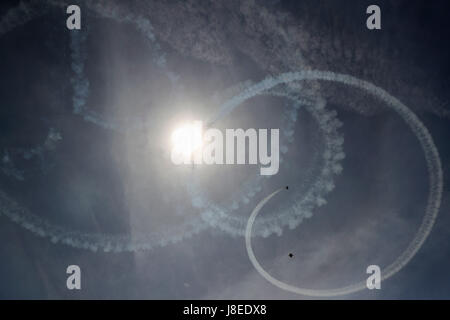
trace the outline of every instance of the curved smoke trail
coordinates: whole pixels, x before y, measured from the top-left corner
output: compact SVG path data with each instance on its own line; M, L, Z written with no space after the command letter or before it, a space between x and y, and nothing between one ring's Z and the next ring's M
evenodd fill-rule
M431 231L439 211L443 187L443 177L439 153L428 130L413 112L399 100L380 88L371 83L348 75L322 71L303 71L283 74L275 78L269 78L254 86L245 95L251 95L265 88L270 88L278 84L286 82L308 80L320 80L338 82L364 90L381 100L398 113L407 124L418 139L425 155L429 176L430 188L424 217L416 234L404 252L397 257L394 262L381 271L381 280L387 279L402 269L414 256L423 244ZM367 284L363 281L341 288L316 290L293 286L276 279L266 272L258 262L253 252L251 245L252 228L255 220L262 207L274 196L283 189L279 189L265 198L257 205L248 219L245 235L246 247L249 258L258 273L271 283L283 290L303 295L324 297L349 294L365 289ZM238 105L231 103L225 107L227 113Z
M313 103L304 99L302 100L297 97L292 97L283 92L274 90L265 94L269 95L283 97L293 101L290 105L287 101L281 117L280 127L282 139L280 139L280 163L284 162L284 156L288 151L290 146L294 141L293 136L295 124L297 120L299 109L304 105ZM234 192L230 198L223 202L231 204L230 209L232 211L239 209L241 204L246 204L262 190L261 186L268 177L257 174L248 179L241 184L239 189ZM194 201L193 205L198 208L206 209L208 200L202 193L201 188L195 176L193 180L187 187ZM239 93L253 83L249 80L224 90L222 96L233 96ZM219 100L217 97L215 103L220 104ZM310 169L306 175L312 174Z
M80 249L84 249L93 251L116 252L147 250L160 246L164 246L170 243L175 243L196 234L205 229L204 224L199 224L195 221L186 222L180 225L171 227L170 230L148 233L142 233L130 235L120 235L96 233L85 233L49 223L49 222L31 213L1 190L0 191L0 214L40 237L48 238L53 243L59 243Z
M30 148L8 148L4 149L0 165L0 169L6 176L10 176L20 181L22 181L33 173L32 170L17 167L16 160L25 160L29 161L35 159L39 162L40 172L44 174L48 173L55 163L48 163L48 154L54 151L62 138L60 132L54 128L50 127L44 142L36 145Z
M94 234L88 234L54 225L32 214L17 204L12 205L13 201L4 193L2 197L6 203L10 203L15 210L5 210L4 215L38 235L48 237L54 242L59 242L79 248L109 251L124 251L144 249L170 242L176 242L183 238L206 228L206 225L218 225L224 230L228 230L232 234L243 234L243 226L245 222L242 218L226 217L221 221L211 216L211 212L204 212L201 218L195 218L176 228L172 228L163 234L127 236L121 236ZM74 89L73 104L73 112L87 121L97 125L102 128L122 131L138 126L140 122L128 121L117 122L100 115L87 108L86 104L89 93L89 81L84 74L86 57L87 59L85 44L87 37L86 27L82 31L74 30L70 33L71 37L70 43L73 75L71 81ZM285 112L282 127L282 132L288 143L281 145L281 151L285 153L288 149L288 144L293 142L293 129L297 116L297 110L304 103L318 123L324 128L324 132L328 131L336 137L328 139L325 144L327 151L322 155L331 170L323 171L324 176L331 176L342 168L336 163L344 157L340 147L343 141L331 127L339 128L340 124L335 118L335 114L324 110L324 102L317 102L313 108L311 103L305 102L289 92L273 90L264 94L286 97L294 101L294 108ZM115 7L105 7L100 4L87 3L88 7L102 18L109 18L122 23L132 24L142 33L149 42L154 63L165 71L174 86L177 84L178 76L167 70L165 56L156 40L150 22L145 18L122 12ZM236 209L241 202L247 203L257 192L261 191L259 176L244 183L243 190L235 195L231 207ZM292 218L290 213L279 215L284 219L281 224L276 221L266 221L260 234L267 235L273 232L281 233L281 228L285 225L295 228L301 221L302 217ZM306 198L310 202L316 202L320 205L325 203L322 197L311 192ZM322 183L319 178L316 185L331 191L334 186L332 180ZM224 216L219 206L213 204L212 208L219 208L215 212L219 218ZM199 208L198 197L192 197L193 207ZM45 11L32 10L35 18ZM20 24L31 20L34 16L30 14ZM311 216L310 211L303 210L302 214L306 217ZM14 168L9 171L15 173ZM61 6L61 3L53 3Z
M20 26L25 24L30 21L36 18L45 14L47 8L40 7L43 4L38 1L34 0L27 3L22 2L16 7L9 10L2 18L0 22L0 36L1 36Z
M334 177L342 172L341 160L345 158L342 146L345 138L337 131L343 124L336 118L337 112L327 110L324 100L319 98L311 99L302 97L295 93L293 87L287 86L283 88L273 88L279 84L288 82L274 82L270 85L260 85L266 83L267 79L262 82L247 87L240 93L223 103L216 114L209 119L208 126L214 124L248 99L261 94L278 96L287 98L293 101L296 106L305 107L317 124L323 137L323 149L318 161L314 161L315 166L312 170L319 173L312 183L307 179L308 188L299 187L294 195L295 201L294 205L279 210L276 215L261 219L256 223L254 235L266 237L274 233L281 235L282 229L286 226L293 229L299 225L303 219L311 217L314 208L326 204L325 196L335 188ZM205 210L202 214L203 219L212 226L216 227L235 236L244 236L247 218L233 214L239 207L234 199L229 200L227 205L220 205L209 200L195 183L188 186L193 198L193 206ZM260 183L243 187L250 189L246 192L252 196L262 190ZM286 134L291 141L293 141L293 130L285 130Z
M53 224L48 221L33 214L14 200L0 189L0 213L14 222L38 236L48 238L54 243L60 243L77 248L95 251L115 252L145 250L158 246L164 246L169 243L175 243L191 236L207 228L207 226L199 216L175 226L171 226L163 231L157 232L120 235L93 233L86 233ZM71 80L74 89L73 104L73 112L84 119L105 129L121 130L140 128L139 119L125 119L119 122L108 120L87 108L86 101L89 94L89 82L84 73L86 54L84 48L87 35L84 31L74 30L71 33L72 68L74 75ZM132 24L142 33L148 41L153 54L153 61L159 68L166 69L165 56L155 38L150 22L144 17L123 13L111 6L106 10L99 4L86 3L89 7L102 18L110 18L118 22ZM44 160L45 152L54 150L56 144L61 138L60 134L51 128L44 143L33 148L5 150L2 159L0 170L5 174L24 181L24 171L15 167L12 157L18 155L26 159L37 158L41 159L41 165L47 164ZM0 21L0 36L38 17L45 15L49 7L37 2L31 2L32 6L23 4L8 11ZM178 76L172 72L166 71L167 75L173 86L178 85ZM53 6L64 6L64 2L48 2Z
M116 120L112 119L108 119L104 116L92 110L88 109L86 105L89 94L89 81L84 73L85 62L87 57L85 44L89 30L86 27L81 30L72 30L70 34L71 38L70 48L72 52L71 56L72 60L72 69L74 74L71 80L73 85L74 94L73 99L73 113L80 116L86 121L94 124L102 128L122 132L129 130L139 130L147 127L140 117L129 117ZM148 19L142 16L122 12L116 7L106 7L98 3L94 4L87 2L86 4L89 9L99 17L113 20L119 23L126 24L134 26L136 30L142 34L146 40L153 63L169 78L173 91L183 88L179 83L179 76L168 69L165 54L162 50L153 31L153 27Z

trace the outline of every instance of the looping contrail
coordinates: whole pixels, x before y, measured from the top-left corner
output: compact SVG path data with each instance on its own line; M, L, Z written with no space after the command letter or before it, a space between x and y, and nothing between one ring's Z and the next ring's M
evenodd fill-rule
M425 214L417 232L405 251L398 256L394 262L381 271L381 280L387 279L402 269L414 256L421 247L430 233L437 217L441 201L443 186L443 175L438 151L428 130L415 114L404 104L381 88L369 82L347 75L324 71L302 71L283 74L275 78L270 78L263 81L251 91L247 95L262 87L269 88L280 83L305 80L320 80L338 82L364 90L381 100L399 114L402 119L406 122L419 141L425 156L429 177L430 186ZM253 252L251 244L252 228L256 218L263 206L274 196L283 189L279 189L263 199L255 208L248 219L245 235L246 247L249 259L259 274L272 284L283 290L302 295L321 297L337 296L356 292L366 288L366 282L362 281L348 286L332 289L322 289L318 290L296 287L276 279L266 272L258 262ZM237 105L230 103L226 111L231 110Z
M396 111L407 123L418 139L424 151L430 178L430 191L424 219L414 239L405 251L389 266L383 271L382 278L386 279L400 270L417 252L430 232L436 218L440 204L442 189L442 171L438 152L428 131L415 114L399 101L380 88L368 82L346 75L320 71L302 71L285 73L275 77L270 77L256 84L248 86L241 93L226 101L208 123L213 123L231 112L246 100L260 94L265 94L280 84L288 84L296 81L311 80L322 80L339 82L365 90L379 98ZM77 248L118 252L142 250L177 241L203 230L208 226L215 225L234 234L242 234L250 228L243 228L245 221L230 215L215 204L210 205L210 211L205 211L201 219L195 219L162 233L129 235L88 234L56 226L31 213L0 190L0 213L37 235L48 238L55 243L63 243ZM322 157L325 163L319 177L305 196L284 213L280 212L274 217L262 219L256 233L265 236L275 232L280 234L283 226L295 227L300 223L302 218L311 216L314 208L326 203L323 196L334 188L333 175L339 174L342 168L339 162L345 155L342 151L343 138L339 136L337 130L341 124L336 118L336 114L329 111L324 111L324 104L319 103L306 107L316 120L324 133L326 140ZM157 59L156 64L165 69L165 59L155 39L150 22L146 18L122 13L114 7L106 9L100 4L87 2L88 7L103 17L113 19L119 22L134 24L138 30L144 34L155 51ZM0 36L44 13L47 9L42 7L35 0L32 6L22 5L10 11L0 22ZM81 69L74 65L74 72L81 71L74 82L77 101L74 105L74 112L84 115L85 119L106 128L114 128L113 124L92 113L87 112L84 105L88 86L83 85L85 79ZM344 288L323 291L311 290L301 290L296 293L315 295L332 295L343 294L357 291L364 287L364 282ZM72 33L73 37L74 62L84 63L83 55L76 56L78 45L83 43L83 37L77 38L82 34ZM177 76L168 71L168 77L174 84L177 80ZM53 2L53 4L61 6L65 2ZM245 232L246 240L252 235ZM316 111L321 113L314 117Z
M114 234L88 233L54 224L32 213L0 189L0 216L4 216L37 236L48 238L53 243L59 243L76 248L94 251L116 252L146 250L180 241L206 229L208 225L197 216L187 221L156 232L128 234ZM115 130L120 132L138 129L144 125L137 119L121 119L121 121L115 121L93 111L87 108L86 103L89 93L89 82L84 73L86 57L85 46L87 34L84 30L72 30L70 34L71 40L70 44L73 75L71 79L74 91L73 100L73 113L80 116L86 121L98 126L103 129ZM168 69L164 53L153 32L153 28L149 20L143 16L123 12L113 5L106 8L102 4L86 2L87 7L100 17L111 19L117 22L132 25L140 32L147 41L151 51L152 59L156 66L165 72L174 87L178 87L178 75ZM64 1L49 1L45 2L32 1L28 4L22 3L18 6L9 10L0 20L0 37L16 28L46 14L52 6L63 7L68 4ZM19 180L24 180L22 172L13 166L13 162L9 163L10 154L6 154L9 166L0 167L0 171ZM22 152L27 156L39 155L53 146L45 145ZM54 141L61 138L51 136Z
M295 201L294 205L282 208L274 215L258 220L253 235L267 237L273 233L281 235L284 227L288 226L291 230L295 228L305 219L312 216L313 209L326 204L325 196L335 188L334 178L342 171L341 161L346 157L343 148L344 138L338 129L343 125L337 118L337 112L328 110L324 99L317 97L309 97L303 96L301 91L288 86L279 87L280 83L264 86L259 83L247 86L238 94L224 102L216 113L210 119L209 123L214 123L226 116L237 107L242 107L246 100L257 95L270 95L282 97L292 101L298 108L303 107L309 113L316 124L322 137L322 141L313 143L322 147L311 157L314 157L312 168L303 169L309 174L313 173L316 175L311 179L305 179L302 186L297 187L293 195ZM246 217L232 213L240 208L238 203L232 199L223 205L210 201L202 192L201 187L196 185L195 180L188 187L194 201L193 205L203 210L202 217L208 224L234 236L244 236L245 231ZM250 183L254 181L264 182L263 178L253 178L243 184L239 191L244 194L249 194L253 197L258 193L262 191L261 184ZM293 130L289 128L281 128L287 139L293 139ZM298 113L294 113L290 116L296 117Z

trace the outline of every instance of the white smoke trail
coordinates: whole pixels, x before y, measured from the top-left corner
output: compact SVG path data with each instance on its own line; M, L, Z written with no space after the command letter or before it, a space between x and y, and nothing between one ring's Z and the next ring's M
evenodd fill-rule
M281 209L274 215L257 220L253 235L266 237L274 233L281 235L282 229L286 226L293 229L299 225L303 219L311 217L314 208L326 204L325 196L335 188L334 177L342 172L341 160L345 157L342 146L345 138L337 130L343 125L336 117L336 112L327 110L324 100L319 98L311 99L305 98L294 92L294 88L290 86L274 89L275 86L284 82L273 82L271 86L267 79L259 83L248 86L240 93L223 103L216 114L207 122L210 126L224 117L250 97L263 94L285 97L293 101L295 106L304 106L316 122L323 137L323 149L317 154L319 158L314 163L314 168L310 168L312 173L318 172L312 181L306 179L307 188L303 185L296 188L293 197L295 201L294 205ZM225 205L220 205L211 201L202 193L201 188L194 183L188 187L193 199L193 206L204 210L202 217L209 224L235 236L244 236L247 218L232 213L240 207L233 198ZM248 187L244 185L244 189L238 190L253 195L262 190L261 184L252 184ZM281 130L292 139L292 128L288 127Z
M25 24L34 19L45 14L47 8L39 6L43 3L39 1L30 1L26 3L22 2L17 6L11 9L3 16L0 22L0 36L1 36L20 26Z
M146 125L140 117L130 117L119 119L108 118L86 107L89 91L89 81L84 73L84 68L87 57L85 45L87 34L88 26L80 30L72 30L71 34L72 68L74 74L72 81L74 93L73 102L73 110L74 114L79 115L86 121L94 124L104 129L113 130L121 132L132 130L138 131L144 129ZM165 54L162 50L154 34L152 25L148 19L142 16L121 12L117 6L113 5L106 6L100 3L96 3L86 2L86 6L94 13L100 17L113 20L119 23L132 25L142 34L148 45L151 57L154 63L169 79L174 90L180 89L179 76L168 69ZM59 2L54 5L61 5Z
M323 157L326 164L321 176L314 185L300 203L289 211L279 215L280 221L273 219L267 221L263 220L260 234L266 236L274 232L280 234L282 226L289 225L292 229L300 223L302 218L311 216L311 209L317 205L322 205L326 202L321 195L332 190L333 186L332 175L340 172L341 166L337 163L344 156L340 149L344 139L339 137L335 131L341 124L335 119L335 114L325 111L321 102L310 113L317 112L316 120L325 132L329 133L329 139L324 145L331 150L324 152ZM106 129L117 129L119 126L109 120L104 119L86 108L86 100L88 95L89 83L84 74L84 65L86 57L83 46L86 38L86 33L71 32L72 39L71 44L73 62L72 67L75 75L72 80L74 85L74 112L83 116L85 120L92 122ZM110 245L104 245L105 242L120 243L118 239L125 239L126 236L117 238L104 235L86 235L77 231L66 230L61 227L53 226L36 216L26 215L30 219L19 219L19 215L5 214L15 221L23 221L23 226L27 226L31 231L39 231L38 234L50 237L55 242L62 242L73 246L80 247L80 243L84 243L83 247L89 246L95 248L100 247L107 251ZM151 26L147 19L128 14L123 14L115 7L106 7L96 4L89 7L102 17L110 18L120 22L135 24L138 30L142 31L154 49L158 51L160 47L155 41ZM217 225L233 234L243 234L244 219L230 216L215 204L207 205L208 210L203 212L202 219L206 221L211 225ZM176 232L162 236L163 243L182 238L183 233L178 228ZM248 190L247 195L254 196L260 189L258 184L249 181L247 186ZM195 208L206 202L197 197L193 197L192 201ZM194 219L196 230L204 228L204 221ZM122 247L131 249L136 248L128 243L132 240L123 240L129 244L116 244L115 247ZM160 67L165 67L165 60L162 53L156 62ZM157 241L147 239L146 245L154 245ZM285 129L286 134L292 130L287 122ZM287 118L294 122L294 114ZM44 227L33 227L33 222ZM240 201L245 201L249 197L243 196ZM169 75L172 80L177 78ZM121 127L129 128L128 124ZM279 94L287 97L289 94ZM140 243L146 243L141 238ZM115 249L119 251L127 249Z
M30 212L0 189L0 215L2 215L38 236L48 238L54 243L60 243L77 248L95 251L116 252L146 250L180 241L206 229L207 225L198 217L158 232L120 235L93 233L87 233L56 225ZM142 123L137 119L123 119L119 122L107 119L86 108L86 103L89 93L89 82L84 73L86 57L85 44L87 33L83 31L72 30L70 47L72 51L72 68L74 75L71 79L74 91L73 102L73 113L82 116L84 120L94 123L104 129L115 129L121 131L131 129L140 129ZM113 19L118 22L132 24L145 36L152 50L154 62L159 67L164 70L174 87L178 84L178 76L172 72L166 70L165 56L155 38L150 22L146 18L130 14L123 14L115 7L106 7L102 5L88 2L85 4L101 17ZM47 4L54 6L63 7L67 4L63 1L58 2L50 1L43 4L36 1L28 4L21 3L18 7L10 9L0 21L0 36L40 16L45 15L48 9ZM49 135L43 144L30 149L18 150L13 150L15 154L19 154L28 160L34 157L42 158L45 151L54 150L55 143L62 138L51 129ZM12 176L19 180L24 180L24 173L14 166L10 152L4 152L0 169L4 174Z
M19 204L0 189L0 214L8 218L13 222L28 230L37 236L47 238L53 243L59 243L80 249L90 250L94 252L98 251L111 252L115 253L129 251L133 252L141 250L149 250L155 247L164 246L170 243L175 243L192 236L205 229L205 225L195 219L177 226L172 227L168 230L149 233L140 233L131 235L92 233L86 233L55 225L31 213L24 207Z
M284 161L284 156L288 151L290 146L294 141L293 136L294 128L299 110L302 106L310 105L314 104L311 101L288 94L289 88L285 90L272 90L263 94L268 95L286 98L291 101L286 102L285 107L282 114L280 127L282 138L280 144L280 163ZM221 202L228 204L227 209L222 205L214 204L214 207L220 208L228 214L238 210L241 205L245 205L260 192L262 191L262 186L264 182L269 177L260 175L255 175L241 183L239 188L227 199ZM208 209L208 203L210 202L202 192L202 188L199 182L193 176L192 183L187 186L193 200L193 205L198 208L204 209ZM227 89L221 93L223 97L229 98L237 94L253 83L250 81L246 81ZM230 227L229 224L234 222L221 221L219 222L208 219L210 223L217 225L223 230L230 230L230 228L240 229L243 236L243 227L245 220L239 218L241 226L236 226ZM309 167L304 170L304 175L308 177L313 174L313 168ZM319 158L318 150L315 150L314 158ZM240 232L231 229L231 234L235 235ZM321 159L316 159L319 164Z
M296 120L297 110L301 104L305 105L326 135L325 150L323 154L324 168L320 176L303 199L296 207L283 211L278 217L280 221L273 219L261 220L262 225L260 234L266 236L274 232L281 234L281 228L288 224L292 229L300 223L302 218L311 216L311 211L314 206L324 204L323 195L332 190L334 186L332 176L339 173L341 169L339 162L343 157L342 147L343 139L336 131L340 124L335 118L335 114L325 110L323 101L319 101L314 107L288 92L272 90L264 93L286 97L294 101L294 107L291 112L285 112L286 121L282 129L288 143L281 146L281 152L287 152L289 144L293 142L293 126ZM89 93L89 81L84 74L86 55L85 43L87 35L85 31L71 31L72 69L74 73L72 81L74 91L73 104L73 112L81 116L87 121L95 124L104 129L109 129L121 131L130 129L135 126L139 127L140 122L130 121L118 121L106 118L87 108L86 104ZM144 36L148 41L155 64L165 71L172 84L177 84L178 76L167 70L165 56L156 40L153 29L148 19L128 13L124 13L114 4L97 3L85 2L86 6L101 17L112 19L118 22L134 25ZM5 214L15 221L23 221L22 225L33 231L39 230L38 234L51 237L54 242L61 242L78 247L83 243L82 247L100 247L106 250L111 246L102 244L106 241L115 243L124 237L114 238L109 239L107 235L86 235L76 231L71 231L52 225L36 216L28 214L21 219L16 214ZM208 201L193 195L192 200L194 207L207 209L201 217L211 225L216 225L234 235L243 235L245 220L239 217L231 216L228 211L215 204L204 205ZM244 184L240 192L236 193L236 197L232 197L231 211L239 207L239 203L246 203L261 190L259 176L255 179L251 179ZM179 230L171 236L167 234L161 238L166 242L181 238L183 233ZM196 230L203 228L204 221L195 219ZM134 245L129 245L131 240L123 240L129 244L115 245L121 247L133 249ZM49 2L53 5L64 7L65 2ZM27 19L20 22L23 24L33 18L32 14L26 15ZM34 9L33 15L44 14ZM147 238L147 244L156 242ZM69 233L71 237L64 235ZM128 249L116 249L119 251Z
M40 172L44 174L48 173L54 164L48 162L48 156L50 152L54 152L56 147L62 139L61 133L54 128L50 127L47 135L44 141L30 148L8 148L4 150L2 158L0 162L0 169L5 175L13 177L19 181L23 181L32 174L32 170L18 167L16 165L17 160L26 160L28 161L36 158L39 162L40 168Z
M385 280L392 276L403 268L414 256L424 243L431 231L437 217L441 201L443 186L443 176L439 154L430 134L425 126L411 110L397 99L382 89L369 82L348 75L322 71L303 71L283 74L275 78L266 79L262 85L255 86L246 94L250 94L264 87L271 87L284 82L308 80L320 80L338 82L365 90L381 100L399 114L402 119L406 122L419 141L424 153L428 169L430 186L426 210L421 224L413 239L403 253L399 255L393 263L381 271L381 280ZM266 272L258 262L253 252L251 245L252 228L255 220L262 207L274 196L283 189L279 189L265 198L255 207L248 220L245 235L246 247L249 258L258 273L271 283L281 289L298 294L319 297L326 297L350 294L366 288L366 282L362 281L345 287L332 289L323 289L317 290L297 287L278 280ZM226 111L231 110L237 105L229 104Z

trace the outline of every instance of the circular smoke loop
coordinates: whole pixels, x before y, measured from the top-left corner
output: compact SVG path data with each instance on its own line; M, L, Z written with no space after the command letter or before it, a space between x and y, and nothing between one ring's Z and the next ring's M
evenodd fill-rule
M397 99L373 84L347 75L323 71L301 71L284 73L274 77L270 77L256 84L247 86L243 91L225 102L208 122L210 124L220 120L242 104L246 100L261 94L280 95L294 102L294 112L299 106L304 106L318 124L326 142L322 151L323 165L321 173L306 194L299 198L288 211L278 213L272 217L255 220L262 207L281 190L276 191L265 198L256 206L246 224L244 219L231 214L234 207L222 208L200 196L201 201L194 201L198 207L205 210L201 216L178 226L173 226L167 231L148 234L124 235L108 235L97 233L89 234L55 225L33 214L10 197L0 189L0 213L26 229L39 236L48 238L54 243L60 243L77 248L95 251L116 252L144 250L176 242L206 229L211 226L219 227L233 235L242 235L245 231L245 237L247 252L253 265L262 276L277 287L298 294L316 296L332 296L352 293L365 288L365 282L361 282L341 288L325 290L319 290L300 288L282 282L269 275L257 261L251 246L252 229L255 223L255 235L266 236L272 233L280 234L284 226L295 228L303 218L311 216L314 208L325 204L324 196L334 188L333 177L342 171L341 161L345 155L342 150L343 139L337 130L341 125L334 112L326 109L324 100L319 97L309 101L292 91L297 88L291 84L306 80L313 81L317 80L338 82L364 90L386 103L390 107L406 122L419 141L424 152L429 175L430 187L425 215L417 233L405 251L390 265L382 273L382 280L389 278L404 267L414 256L429 235L438 213L443 186L441 165L437 149L427 129L412 111ZM85 105L89 92L89 82L84 73L84 63L86 56L84 45L87 34L83 32L71 32L72 68L74 74L72 80L75 93L73 99L73 113L102 128L120 131L139 129L142 124L136 119L122 119L116 122L92 111ZM147 38L151 49L153 62L164 71L175 89L180 87L178 75L168 70L163 52L157 42L150 21L145 17L123 12L112 5L106 7L100 3L86 2L86 6L101 17L132 25ZM46 13L48 9L36 0L9 10L0 21L0 36ZM253 195L262 190L254 190L256 183L250 183L241 191L245 194ZM18 177L20 172L11 167L9 172ZM192 186L193 198L198 195L198 189ZM50 2L54 5L63 6L65 2ZM279 89L274 87L286 84L286 88ZM40 148L48 153L52 148Z
M415 114L404 104L381 88L369 82L347 75L324 71L304 71L286 73L274 78L268 78L253 87L245 96L254 94L260 90L266 90L281 83L309 80L319 80L337 82L364 90L384 102L389 107L396 111L399 115L408 125L419 141L425 156L429 177L430 186L425 214L419 229L406 249L387 267L381 273L381 280L385 280L392 276L403 268L414 256L424 243L431 231L437 217L441 201L443 186L443 175L439 153L428 130ZM252 249L251 243L252 229L256 218L262 208L269 200L284 189L278 189L261 201L252 212L247 223L245 235L246 246L248 257L259 274L272 284L283 290L302 295L321 297L337 296L356 292L366 288L366 282L362 281L342 288L326 289L311 289L292 286L273 277L263 269L257 260ZM231 110L238 105L234 103L230 103L227 110Z
M217 227L233 235L244 236L246 218L230 214L236 210L235 204L255 196L261 189L259 184L261 177L257 176L247 181L238 194L239 199L231 199L228 207L222 207L206 199L195 185L187 183L186 187L191 194L193 207L203 210L202 214L180 224L158 232L117 235L97 233L87 233L56 225L30 212L4 192L0 191L1 209L0 213L36 235L48 238L54 243L60 243L77 248L95 251L116 252L146 250L180 241L204 230L211 226ZM334 175L340 174L342 170L340 162L345 156L342 150L343 138L337 130L342 124L336 117L336 112L327 110L323 99L317 96L312 99L300 96L297 92L302 88L298 86L287 86L283 88L264 88L259 84L253 85L248 84L240 89L240 93L225 101L214 116L206 124L218 121L247 99L260 94L284 97L293 102L291 112L286 112L282 127L282 134L286 137L288 144L282 145L287 153L289 143L293 142L292 134L297 115L297 109L304 107L318 124L324 138L323 149L319 163L323 163L322 169L305 194L297 194L297 200L289 209L281 210L277 216L262 220L258 225L256 235L266 237L273 233L281 235L283 227L295 228L301 223L302 219L311 217L313 209L326 203L325 195L334 189ZM90 28L70 32L70 44L73 74L71 81L74 92L72 101L74 114L103 129L121 132L138 130L145 125L138 119L128 118L116 120L108 118L90 109L87 105L87 99L89 95L89 82L84 72L87 55L85 42ZM87 7L97 16L132 25L147 39L153 62L169 77L174 90L180 89L179 76L168 69L164 53L157 41L150 21L145 17L122 11L118 7L86 2ZM38 2L31 2L28 6L23 4L10 10L0 21L0 36L15 28L47 13L48 7L38 5ZM60 2L48 2L52 5L63 6Z

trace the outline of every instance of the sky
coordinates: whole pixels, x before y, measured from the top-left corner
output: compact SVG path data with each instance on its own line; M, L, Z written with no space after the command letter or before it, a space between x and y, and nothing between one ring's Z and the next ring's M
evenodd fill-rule
M339 288L367 279L366 267L379 264L381 272L401 255L418 231L426 214L430 191L443 191L436 220L422 247L400 271L382 282L380 290L363 290L331 299L449 299L450 291L447 279L450 228L449 211L450 127L448 39L450 28L446 13L450 7L446 1L376 1L381 9L381 30L366 29L368 1L236 1L70 1L81 8L81 30L66 29L66 1L24 1L5 1L0 4L0 239L0 299L309 299L313 297L286 292L270 283L256 271L247 254L244 233L248 218L259 202L274 191L289 185L265 205L255 222L252 246L259 263L274 277L293 286L315 289ZM280 171L274 176L260 176L259 165L221 165L175 166L170 160L170 135L179 124L195 120L206 122L212 118L214 128L276 128L280 130ZM418 117L434 141L442 168L443 190L431 182L427 165L430 148L423 150L412 127L390 106L367 91L343 83L315 80L296 81L260 91L231 110L225 109L244 92L256 92L259 85L271 83L282 73L317 70L349 75L373 84L396 98ZM82 290L67 290L68 265L80 265Z

